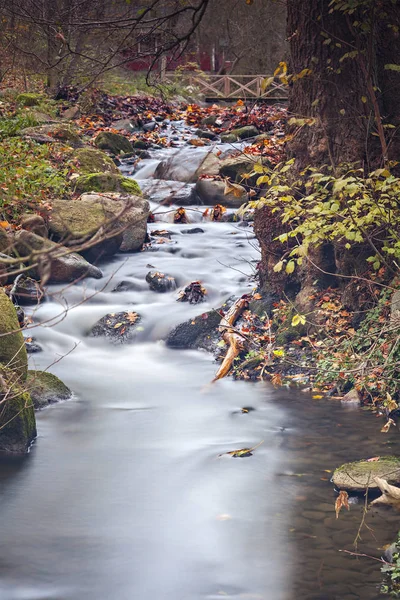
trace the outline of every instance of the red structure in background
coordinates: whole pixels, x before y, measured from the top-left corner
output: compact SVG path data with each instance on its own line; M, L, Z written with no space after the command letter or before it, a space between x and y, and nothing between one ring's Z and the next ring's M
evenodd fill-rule
M214 47L210 51L202 49L196 51L188 49L181 54L177 53L176 51L172 54L166 56L166 70L173 71L177 68L188 64L190 69L190 65L194 64L203 71L211 73L217 73L224 69L228 69L231 63L225 60L224 52L217 52ZM141 42L132 52L133 60L126 65L131 71L147 71L152 65L157 48L157 41L154 37L145 42ZM160 64L156 63L156 68L160 68Z

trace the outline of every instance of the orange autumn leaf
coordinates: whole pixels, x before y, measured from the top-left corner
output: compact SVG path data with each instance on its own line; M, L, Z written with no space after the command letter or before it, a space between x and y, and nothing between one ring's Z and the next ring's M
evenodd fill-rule
M347 492L342 490L339 494L336 500L335 505L336 519L338 519L340 511L344 506L347 510L351 510L350 509L348 501L348 494Z

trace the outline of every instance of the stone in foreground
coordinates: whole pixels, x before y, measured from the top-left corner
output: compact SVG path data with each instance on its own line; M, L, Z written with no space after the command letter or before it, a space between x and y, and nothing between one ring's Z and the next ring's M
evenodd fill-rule
M136 330L141 318L137 313L125 311L118 313L110 313L101 318L90 331L89 336L94 337L103 337L115 344L120 344L133 342L136 337Z
M335 470L332 481L337 488L349 491L362 492L368 489L377 489L377 485L374 480L377 476L385 479L391 484L400 484L400 458L393 456L384 456L377 459L362 460L345 464Z
M15 372L4 366L0 365L0 398L2 402L0 414L0 453L12 454L16 455L25 454L36 436L36 423L33 403L29 393L26 391L25 386L21 386L18 377Z
M13 370L20 384L25 380L27 373L27 354L23 337L18 320L16 309L13 304L5 293L3 289L0 289L0 363Z
M40 409L57 402L70 399L73 396L71 390L57 377L51 373L44 371L29 370L26 384L34 405L35 409Z

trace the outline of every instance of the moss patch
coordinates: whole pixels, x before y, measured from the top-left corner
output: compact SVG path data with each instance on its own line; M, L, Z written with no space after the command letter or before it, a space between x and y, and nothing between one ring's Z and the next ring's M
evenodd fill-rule
M91 148L81 148L75 153L74 162L78 164L78 170L82 173L86 174L101 173L109 173L118 174L119 172L117 167L109 156L108 156L102 151Z
M116 155L121 154L133 153L133 147L127 138L122 135L110 132L102 132L95 138L95 145L100 149L109 151Z
M7 366L14 371L20 382L22 382L26 379L27 371L27 354L22 333L19 324L16 311L14 306L2 289L0 289L0 362Z
M1 365L0 368L0 374L2 378L1 391L1 397L5 402L1 405L0 416L0 452L4 453L23 454L27 452L31 443L36 438L36 423L33 404L30 394L19 385L16 381L15 372Z
M125 193L135 195L143 195L138 184L135 180L111 173L90 173L92 174L83 175L76 179L75 187L75 191L81 194L88 192L112 192Z
M61 142L75 148L79 148L83 146L83 142L77 133L70 127L64 124L49 124L45 125L41 125L34 127L23 128L18 134L24 137L29 138L40 143L44 143Z
M29 370L27 378L27 386L35 408L39 409L44 407L51 403L70 399L72 395L71 391L59 378L52 374L44 371Z
M17 96L16 100L19 105L25 107L36 106L40 104L43 99L43 98L40 94L32 93L22 93Z
M372 489L377 488L374 478L379 477L386 479L389 483L394 484L400 483L400 458L393 456L385 456L373 461L363 460L345 464L335 470L332 480L337 488L355 491L365 491L367 487Z

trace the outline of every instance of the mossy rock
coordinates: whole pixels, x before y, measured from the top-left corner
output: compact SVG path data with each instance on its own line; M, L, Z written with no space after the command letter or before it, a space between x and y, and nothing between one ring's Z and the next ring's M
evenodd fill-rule
M109 173L118 174L119 170L111 158L106 154L100 150L92 148L79 148L74 156L74 161L78 163L78 171L85 174L104 173Z
M34 405L35 409L40 409L52 403L70 399L73 396L71 390L57 377L54 374L44 371L29 370L26 384Z
M232 133L228 133L230 134L225 134L221 136L221 142L224 143L234 143L238 141L238 137L234 134Z
M242 153L239 157L228 158L221 161L219 173L221 176L230 178L234 182L245 184L247 182L251 185L256 185L256 182L260 175L256 173L252 178L243 180L243 176L254 171L255 162L253 157L247 156ZM269 166L269 161L265 158L258 161L264 166Z
M35 93L22 93L17 96L16 100L19 105L24 107L28 107L35 106L39 105L43 99L43 98L44 97L39 94Z
M344 464L335 470L332 481L337 488L357 492L364 492L367 488L374 489L378 487L374 479L378 477L385 479L391 484L400 484L400 458L393 456L385 456L375 460L363 460Z
M18 320L16 309L13 304L5 293L3 289L0 289L0 362L8 367L15 373L18 380L21 384L26 379L27 373L27 354L22 333Z
M36 142L44 144L58 142L68 145L74 148L78 148L83 147L83 142L75 130L65 124L57 124L39 125L35 127L30 127L22 129L19 133L20 136L31 139Z
M12 241L11 239L5 230L1 227L0 228L0 252L3 252L9 250L12 245Z
M251 126L246 126L239 128L231 130L231 134L242 140L258 136L260 134L259 133L258 129L254 126L250 125Z
M109 132L102 132L95 138L95 144L98 148L103 150L107 150L116 155L122 154L133 153L133 147L127 138L120 134Z
M139 196L142 194L141 190L138 184L135 180L112 173L90 173L92 174L82 175L75 180L75 191L81 194L89 192L111 192L124 193Z
M0 385L0 396L5 400L0 413L0 453L15 454L25 454L36 436L36 422L33 403L29 393L19 383L15 372L0 364L0 373L2 381Z

